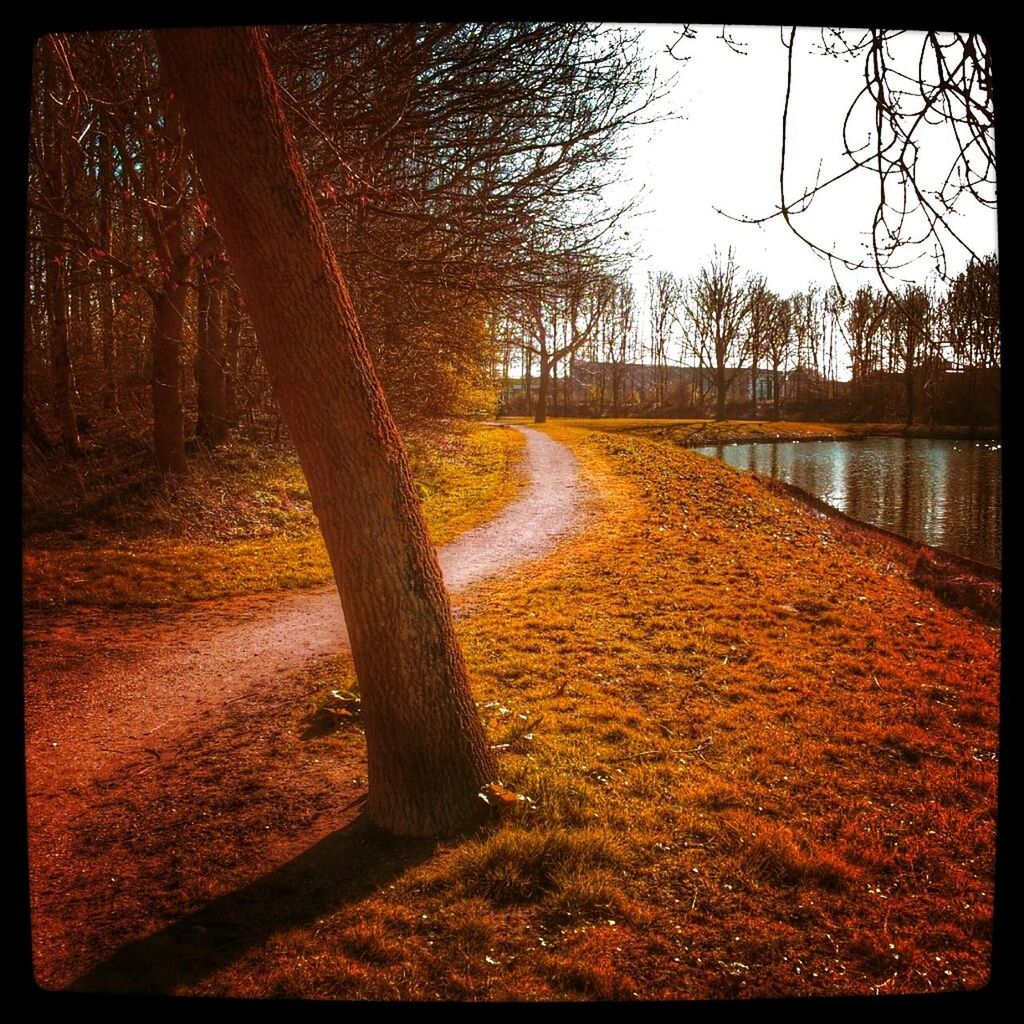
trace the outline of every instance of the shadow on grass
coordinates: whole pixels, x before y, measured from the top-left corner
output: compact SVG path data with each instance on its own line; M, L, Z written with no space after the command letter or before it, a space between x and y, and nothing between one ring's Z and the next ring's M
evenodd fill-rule
M435 840L398 840L378 830L363 815L298 856L241 889L218 898L199 911L143 939L128 944L67 986L72 991L140 993L166 993L196 984L238 960L278 932L308 924L370 894L411 867L429 858L436 848Z

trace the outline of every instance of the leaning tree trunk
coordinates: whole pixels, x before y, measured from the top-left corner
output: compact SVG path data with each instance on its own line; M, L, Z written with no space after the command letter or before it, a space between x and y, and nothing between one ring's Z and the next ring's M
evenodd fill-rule
M402 836L451 832L470 820L481 805L479 791L497 772L470 692L465 664L453 628L449 602L411 478L403 446L390 414L314 196L303 171L257 29L167 31L157 35L161 60L182 103L190 141L227 253L255 325L267 370L305 473L338 584L362 698L369 776L368 816L377 824Z

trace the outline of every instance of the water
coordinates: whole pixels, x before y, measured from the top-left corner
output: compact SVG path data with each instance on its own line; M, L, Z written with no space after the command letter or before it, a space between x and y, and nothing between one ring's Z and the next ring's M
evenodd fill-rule
M999 444L892 437L856 441L780 442L708 446L695 451L716 456L738 469L774 476L803 489L850 516L940 548L993 565L1001 566L1001 455Z

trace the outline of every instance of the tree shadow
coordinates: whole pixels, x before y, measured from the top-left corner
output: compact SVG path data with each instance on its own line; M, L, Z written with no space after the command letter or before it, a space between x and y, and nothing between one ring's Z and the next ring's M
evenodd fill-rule
M133 993L166 993L198 983L236 961L276 933L314 921L364 897L433 854L437 841L397 839L373 826L364 815L320 841L295 858L240 889L217 898L202 909L145 938L131 942L67 986L70 991Z

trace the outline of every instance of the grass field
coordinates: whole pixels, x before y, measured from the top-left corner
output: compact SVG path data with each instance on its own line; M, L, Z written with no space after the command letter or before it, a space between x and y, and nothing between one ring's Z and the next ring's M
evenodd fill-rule
M649 434L558 424L545 429L576 451L599 498L592 527L547 560L477 589L462 601L458 629L502 774L500 782L520 797L507 817L472 835L417 848L401 858L386 837L364 836L328 901L314 884L289 890L288 925L183 991L211 994L363 999L644 999L944 992L977 989L988 980L991 950L998 741L999 631L917 589L897 553L760 486L755 480ZM331 734L301 739L310 708L298 708L290 742L303 756L328 757L360 747L358 714ZM316 708L355 691L350 667L338 659L322 664L309 681Z
M153 606L320 585L333 579L302 472L294 456L284 450L236 445L196 459L187 478L107 509L102 515L58 531L30 536L23 550L23 594L28 606L79 604L115 606ZM489 518L516 494L521 484L518 466L524 438L517 431L484 424L457 424L442 434L406 438L414 478L431 534L438 546Z

